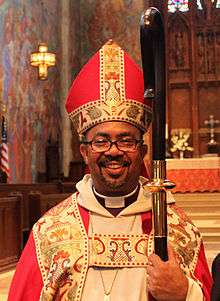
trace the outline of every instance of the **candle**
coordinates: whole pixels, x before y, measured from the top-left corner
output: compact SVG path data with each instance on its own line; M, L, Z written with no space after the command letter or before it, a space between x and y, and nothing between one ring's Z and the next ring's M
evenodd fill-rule
M165 138L167 141L169 136L168 133L168 123L166 123L165 128L166 129L165 132Z

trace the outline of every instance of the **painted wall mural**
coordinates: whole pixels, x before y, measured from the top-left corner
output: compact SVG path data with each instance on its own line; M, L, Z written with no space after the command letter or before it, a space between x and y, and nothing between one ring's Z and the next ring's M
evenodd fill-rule
M36 182L38 173L45 173L45 149L48 138L51 136L53 140L61 136L60 97L60 89L59 66L63 63L59 61L60 41L60 27L61 13L59 0L0 0L0 102L7 106L8 138L10 153L11 183L27 183ZM66 58L69 62L73 79L80 68L108 39L112 38L140 64L139 28L140 14L147 5L148 0L71 0L65 4L70 6L71 11L70 18L70 40L69 49L70 57ZM50 50L57 53L58 67L49 69L49 78L45 81L38 81L37 76L37 69L30 66L29 61L30 53L37 50L38 42L46 42ZM77 145L76 136L73 145Z
M9 159L12 183L28 183L36 181L38 172L45 172L45 146L50 135L55 140L60 134L59 91L59 76L56 69L49 69L49 79L45 81L39 81L37 78L37 69L30 66L29 61L30 53L37 50L38 42L47 42L51 51L59 52L58 18L59 14L59 0L48 1L24 0L0 0L0 41L1 45L0 52L0 103L6 104L7 114L9 155Z
M147 1L135 0L94 0L81 0L80 8L81 48L81 64L83 65L91 56L91 54L95 53L108 39L112 39L117 42L120 46L128 52L136 62L140 62L139 30L140 18L141 13L147 6Z

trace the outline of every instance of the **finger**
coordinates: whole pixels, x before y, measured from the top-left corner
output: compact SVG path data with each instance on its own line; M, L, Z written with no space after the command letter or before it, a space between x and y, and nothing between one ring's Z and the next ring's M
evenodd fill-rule
M152 289L153 283L152 279L154 279L151 277L153 276L147 273L146 276L146 283L148 291L150 291Z
M153 275L155 268L152 266L147 265L146 268L146 273L151 276L152 275Z
M149 283L150 276L147 271L146 276L146 282L147 285L148 287Z
M151 254L148 258L148 260L151 264L151 265L156 267L160 265L162 261L159 256L155 254Z

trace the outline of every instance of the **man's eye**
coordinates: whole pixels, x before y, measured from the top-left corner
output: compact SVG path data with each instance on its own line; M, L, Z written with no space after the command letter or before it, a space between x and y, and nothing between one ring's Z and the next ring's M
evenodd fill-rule
M135 142L135 140L131 139L122 139L124 140L120 140L119 143L125 145L133 145Z
M119 140L122 142L134 142L134 139L121 139L123 140Z
M108 143L108 140L102 140L104 139L100 140L102 139L98 140L94 140L93 142L95 145L99 145Z

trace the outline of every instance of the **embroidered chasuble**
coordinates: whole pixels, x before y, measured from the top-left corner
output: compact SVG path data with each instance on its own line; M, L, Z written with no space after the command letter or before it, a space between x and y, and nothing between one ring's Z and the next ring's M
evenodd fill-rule
M31 279L22 280L21 273L22 265L17 267L8 301L15 301L22 300L29 301L42 300L88 301L106 300L116 301L120 300L133 301L145 301L150 300L147 292L145 267L148 255L153 252L153 236L151 230L151 199L149 194L141 188L136 202L121 211L117 217L112 216L95 198L92 188L92 180L88 174L77 185L78 192L46 213L35 225L27 246L21 259L23 263L28 260L32 262L31 268L35 267L34 280L39 283L34 287L35 296L31 296L31 290L28 289L31 284ZM196 228L180 209L175 206L173 198L169 193L168 198L168 222L169 240L178 254L178 258L189 282L187 301L209 300L209 294L211 283L211 279L205 258L200 236ZM29 293L23 297L27 289ZM18 279L21 283L18 289Z

